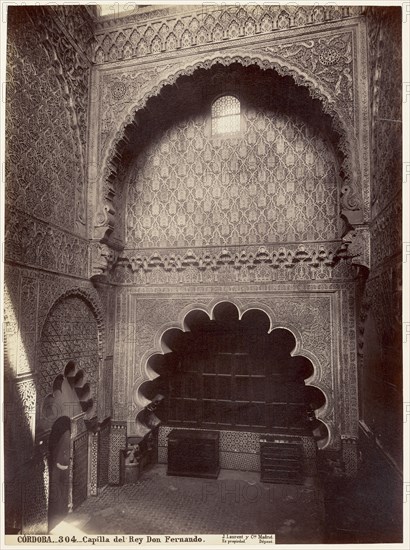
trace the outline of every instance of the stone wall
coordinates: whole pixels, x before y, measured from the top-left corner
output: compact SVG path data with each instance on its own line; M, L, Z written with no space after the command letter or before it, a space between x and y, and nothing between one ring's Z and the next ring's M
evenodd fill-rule
M371 101L372 152L373 156L372 184L371 258L371 267L365 290L364 301L362 307L362 357L360 378L361 382L361 419L382 449L400 470L402 459L402 367L401 300L401 277L402 261L401 244L402 186L401 116L402 105L401 88L401 17L400 8L375 9L367 10L370 73L372 94Z

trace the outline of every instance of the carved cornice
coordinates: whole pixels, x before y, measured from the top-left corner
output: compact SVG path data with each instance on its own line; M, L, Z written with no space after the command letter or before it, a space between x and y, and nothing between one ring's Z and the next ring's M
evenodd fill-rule
M340 241L326 243L294 244L239 247L164 250L124 251L110 279L114 282L140 285L153 284L207 284L255 283L281 281L350 280L356 278L356 272L350 262L339 261Z
M137 251L125 250L126 255L122 259L122 263L130 266L133 272L140 270L149 271L157 267L162 267L167 271L174 269L182 270L192 265L203 271L207 268L216 269L223 265L231 265L236 269L243 267L255 267L259 264L269 264L275 269L282 265L289 267L299 262L303 262L316 267L322 263L333 266L337 262L336 253L339 245L339 241L327 243L293 244L276 245L275 248L269 245L265 246L230 247L214 249L210 248L205 249L175 250L163 250L159 251L151 250Z

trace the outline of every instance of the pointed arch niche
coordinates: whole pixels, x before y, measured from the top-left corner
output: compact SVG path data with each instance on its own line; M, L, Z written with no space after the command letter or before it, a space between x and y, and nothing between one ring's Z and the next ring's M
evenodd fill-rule
M208 118L207 108L217 96L226 93L238 93L248 107L254 109L253 105L267 113L276 111L284 116L300 117L300 121L325 139L333 158L334 172L330 178L337 197L334 202L339 214L345 219L349 212L361 212L361 191L358 179L358 163L352 128L346 128L344 119L334 112L331 98L323 97L309 81L300 80L291 69L287 70L273 62L263 62L238 56L228 59L217 59L178 71L168 78L161 80L148 91L143 85L144 98L130 98L126 106L132 105L132 109L118 132L104 135L99 146L100 175L95 174L95 181L100 178L101 189L95 194L106 201L96 216L95 237L101 238L112 247L133 247L125 226L130 225L130 213L126 205L132 197L130 192L135 186L132 180L138 171L138 155L147 149L147 144L159 139L155 127L163 134L165 129L189 119L189 115L198 115L201 120ZM133 74L128 74L123 83L119 76L113 76L106 86L108 94L118 86L128 90L126 82L133 82ZM253 146L253 136L248 136L246 132L252 133L252 123L242 124L245 133L241 139L250 139L249 145ZM199 167L195 167L193 180L206 179ZM344 233L344 221L336 231L338 238ZM146 219L142 232L150 227L150 221ZM141 194L148 200L148 191L140 190ZM165 165L172 171L173 165L164 161ZM257 90L256 97L252 97L252 90ZM166 224L165 213L161 223ZM159 77L155 74L153 78L155 82Z
M302 435L314 433L319 448L324 448L329 442L329 430L325 423L317 417L328 407L328 399L323 390L317 387L318 375L317 361L309 352L301 348L301 335L295 326L274 326L267 312L255 307L248 308L242 314L234 303L225 301L214 305L209 313L199 308L192 309L183 318L183 329L170 327L163 330L160 339L161 352L151 354L145 358L144 369L150 380L141 383L137 390L137 401L147 404L136 417L140 430L147 430L161 423L168 427L211 429L260 433L273 433L278 430L286 430L289 434Z

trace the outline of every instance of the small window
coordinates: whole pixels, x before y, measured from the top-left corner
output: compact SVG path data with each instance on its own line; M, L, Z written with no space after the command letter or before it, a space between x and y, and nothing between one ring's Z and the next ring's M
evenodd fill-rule
M212 134L216 135L236 133L240 131L240 102L236 97L227 95L221 97L214 102L212 106Z

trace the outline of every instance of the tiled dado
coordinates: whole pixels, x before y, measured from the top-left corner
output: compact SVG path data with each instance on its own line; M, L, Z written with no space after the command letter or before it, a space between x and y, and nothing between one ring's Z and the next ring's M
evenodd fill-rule
M252 432L226 431L220 430L220 465L222 469L253 471L260 472L260 445L259 441L261 437L268 434L256 433ZM316 444L313 437L306 436L302 436L304 456L304 474L313 476L316 472ZM158 438L158 463L167 464L168 458L167 440L168 434L176 427L160 426ZM178 429L191 429L178 427Z
M108 470L108 482L112 485L118 485L120 481L120 450L126 447L127 433L126 422L117 421L119 422L112 421L109 437L110 437L109 461Z

